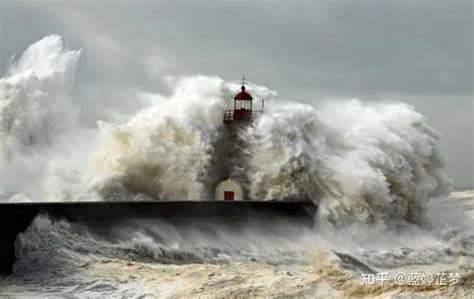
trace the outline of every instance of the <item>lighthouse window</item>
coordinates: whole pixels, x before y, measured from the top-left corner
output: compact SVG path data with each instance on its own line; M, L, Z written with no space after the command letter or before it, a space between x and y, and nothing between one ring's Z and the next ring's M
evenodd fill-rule
M236 100L235 103L235 109L238 110L243 109L247 110L251 110L252 108L252 102L247 100Z

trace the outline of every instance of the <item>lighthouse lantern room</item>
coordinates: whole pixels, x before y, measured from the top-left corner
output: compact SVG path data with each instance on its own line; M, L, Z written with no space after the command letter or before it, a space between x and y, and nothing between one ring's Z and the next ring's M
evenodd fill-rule
M252 110L253 101L253 97L250 93L246 91L245 82L245 78L243 75L241 85L241 91L234 96L234 104L233 110L227 110L224 115L224 123L231 123L235 121L251 121L255 116L255 115L263 112L263 98L262 101L262 111L256 111Z

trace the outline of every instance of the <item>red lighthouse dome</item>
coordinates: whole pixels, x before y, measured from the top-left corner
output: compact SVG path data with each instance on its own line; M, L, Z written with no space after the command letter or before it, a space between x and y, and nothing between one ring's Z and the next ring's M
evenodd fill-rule
M246 122L250 121L258 114L263 112L263 98L262 101L262 111L257 111L253 110L253 98L251 94L246 91L245 83L245 79L246 78L242 77L241 91L233 97L233 110L227 110L224 115L224 122L228 124L233 124L231 123L243 121Z
M242 85L241 88L241 92L240 92L234 96L234 99L237 100L253 100L253 98L247 91L246 93L246 89L244 85Z

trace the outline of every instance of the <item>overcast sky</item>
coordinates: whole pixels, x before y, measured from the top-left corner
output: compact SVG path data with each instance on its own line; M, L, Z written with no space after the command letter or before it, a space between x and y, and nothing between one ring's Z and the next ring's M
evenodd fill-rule
M278 91L280 97L314 104L339 98L359 98L363 100L396 100L411 103L428 118L430 124L444 134L443 151L447 160L449 173L458 186L474 186L474 138L473 51L474 1L355 1L230 1L18 1L0 0L0 74L4 73L13 53L19 55L32 43L51 33L60 33L71 47L83 49L74 95L81 104L81 119L84 124L93 126L97 118L107 118L113 106L121 113L133 113L144 104L130 99L130 95L137 91L167 93L163 77L202 74L219 76L226 80L236 80L243 72L252 81Z

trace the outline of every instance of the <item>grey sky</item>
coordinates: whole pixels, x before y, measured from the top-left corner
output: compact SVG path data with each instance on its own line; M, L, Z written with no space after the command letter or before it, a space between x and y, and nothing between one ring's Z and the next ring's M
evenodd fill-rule
M369 100L400 100L412 104L429 119L429 123L444 134L443 150L447 159L450 175L459 186L474 186L474 115L473 76L474 64L473 51L474 1L264 1L256 3L252 1L33 1L27 2L1 0L0 72L4 72L12 54L20 54L30 44L51 33L60 33L72 48L84 48L74 94L83 107L81 117L84 124L92 126L97 118L108 118L113 111L125 114L133 113L144 104L129 99L130 95L139 90L167 92L163 75L209 74L217 75L227 80L235 80L244 72L252 81L276 89L281 97L316 104L324 100L347 97L356 97Z

